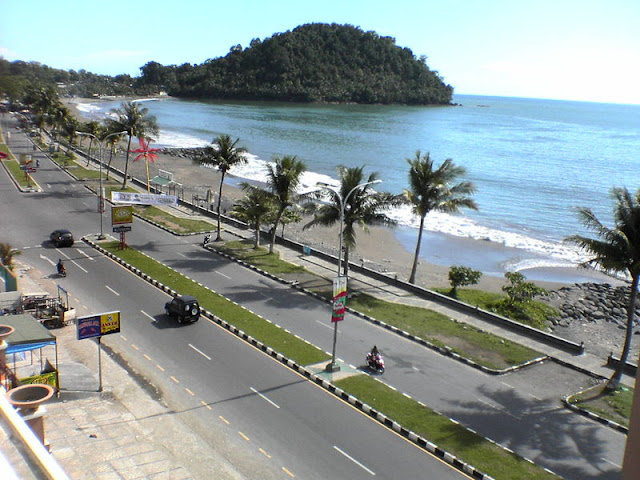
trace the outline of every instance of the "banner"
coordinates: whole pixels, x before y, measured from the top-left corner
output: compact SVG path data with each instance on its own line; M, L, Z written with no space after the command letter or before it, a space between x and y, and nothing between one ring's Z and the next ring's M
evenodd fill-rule
M173 195L139 193L135 192L123 192L111 191L111 201L114 203L123 203L145 205L177 205L177 196Z
M111 214L112 218L112 225L127 224L132 223L133 219L133 206L111 206L112 210Z
M83 317L76 318L77 332L77 336L78 340L89 338L98 337L109 334L118 333L120 332L120 312L118 311L105 313Z
M343 321L346 310L347 288L347 277L341 276L333 279L333 308L331 322Z

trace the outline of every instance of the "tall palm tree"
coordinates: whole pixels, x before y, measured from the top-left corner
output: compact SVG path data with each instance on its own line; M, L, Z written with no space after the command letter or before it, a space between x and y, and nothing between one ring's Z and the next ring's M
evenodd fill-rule
M107 143L109 147L109 160L106 169L106 180L109 180L110 169L114 153L116 147L122 139L123 134L115 135L111 135L118 132L111 131L109 128L103 128L103 133L100 140L104 141L108 136Z
M630 349L633 330L633 323L640 276L640 189L633 195L625 188L612 188L611 194L615 201L614 210L614 227L610 228L601 223L590 209L583 207L578 210L579 217L586 228L593 231L599 239L590 238L580 235L568 236L566 240L579 246L586 250L592 257L583 263L583 266L598 267L609 273L624 273L630 275L631 283L627 308L627 321L625 339L619 363L607 385L611 389L615 389L619 386Z
M244 155L246 148L237 146L239 139L233 141L229 135L223 134L212 141L212 144L205 147L200 155L194 159L202 165L210 165L215 167L221 172L216 210L218 219L217 226L217 235L215 241L219 241L222 239L221 234L221 206L222 192L225 175L233 166L245 163L248 161Z
M428 152L422 156L418 149L414 158L406 159L410 167L409 174L409 189L404 192L405 196L412 207L413 213L420 218L419 233L409 280L409 283L415 283L418 262L421 246L423 231L426 215L431 211L451 213L459 212L462 207L477 210L477 204L468 196L476 191L472 182L466 182L454 183L458 178L466 173L465 169L454 164L453 160L447 158L439 167L435 168Z
M86 166L88 166L90 162L92 145L94 140L94 136L98 138L102 135L103 127L96 121L90 121L80 125L80 131L93 135L89 137L89 143Z
M122 131L126 131L128 136L128 140L122 189L126 188L128 176L129 159L132 137L150 137L158 134L158 127L156 117L149 114L148 108L140 107L137 103L133 102L126 102L116 109L111 109L116 118L108 120L108 129L113 132Z
M277 228L285 211L289 208L293 206L297 196L296 190L299 185L301 177L307 168L304 162L299 160L294 156L285 156L281 158L275 156L274 163L267 166L268 172L268 186L274 196L274 200L277 206L270 242L269 253L273 253Z
M272 194L268 191L254 186L245 182L240 185L247 194L235 204L232 210L233 215L249 224L254 230L254 249L260 247L260 233L262 223L272 214L275 206L273 202L274 198Z
M21 254L22 252L14 248L8 243L0 243L0 262L10 270L13 270L13 258L16 256Z
M343 275L348 277L349 261L349 250L356 247L356 233L355 224L359 224L366 233L368 226L375 224L386 224L391 225L396 223L384 213L389 209L404 202L403 196L382 192L376 192L368 185L357 188L361 184L378 180L378 174L374 172L365 178L364 173L364 167L352 167L338 166L338 173L340 180L340 185L336 191L330 190L331 199L330 203L314 207L314 218L302 228L306 229L316 225L331 226L340 222L342 208L344 207L344 222L341 226L343 235L344 253ZM342 256L342 251L337 253Z

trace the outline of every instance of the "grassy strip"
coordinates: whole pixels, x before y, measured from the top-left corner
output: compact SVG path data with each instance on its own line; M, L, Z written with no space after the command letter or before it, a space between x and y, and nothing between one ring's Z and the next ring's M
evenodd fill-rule
M215 226L203 220L197 220L174 216L154 206L136 206L134 211L144 218L164 226L176 233L183 233L204 232L211 231Z
M33 183L30 178L26 175L24 171L20 169L20 165L18 161L7 159L3 160L3 161L9 172L18 183L22 187L29 187L33 185Z
M119 242L110 242L101 244L103 248L181 294L193 295L198 299L201 306L241 330L301 365L313 364L329 359L328 355L316 347L300 339L232 302L218 294L134 249L119 250Z
M442 314L428 309L384 301L366 294L362 294L352 298L348 302L349 307L366 314L377 318L441 347L447 347L462 356L473 360L477 363L492 369L502 369L509 366L518 365L542 356L539 352L481 330L465 323L457 322Z
M605 385L599 385L573 396L568 401L577 407L591 412L599 416L624 426L629 427L634 392L634 388L622 387L612 391L607 390Z
M360 375L346 378L335 382L337 386L402 425L454 455L483 472L497 479L524 480L546 480L560 478L487 440L426 407L368 376Z
M217 250L244 261L261 269L273 274L293 274L306 272L305 268L280 260L278 253L270 254L267 249L261 247L257 249L253 249L253 241L249 240L241 241L229 241L224 243L224 245L216 246Z

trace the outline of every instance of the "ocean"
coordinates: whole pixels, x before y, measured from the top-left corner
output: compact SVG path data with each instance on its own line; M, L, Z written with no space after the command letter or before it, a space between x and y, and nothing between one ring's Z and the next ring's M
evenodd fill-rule
M549 269L572 266L585 259L584 254L562 239L575 233L586 234L575 211L576 207L590 207L606 225L612 222L611 187L626 187L635 192L640 186L640 106L519 98L455 95L453 101L460 105L443 107L360 105L317 105L262 102L197 101L168 98L140 100L158 120L160 132L152 147L203 147L220 134L229 134L249 151L249 164L230 172L238 178L260 181L265 179L264 167L274 156L295 155L306 163L309 171L303 181L305 189L313 188L318 181L335 182L337 165L365 166L365 172L377 171L384 182L376 188L399 194L408 186L408 167L406 159L414 157L416 151L429 152L437 166L448 157L468 171L464 179L474 182L478 191L473 195L480 209L452 216L433 212L427 216L424 255L426 261L442 265L461 264L496 275L509 271L532 272L543 267L548 280ZM396 236L410 252L415 248L418 221L406 207L391 212L398 225ZM78 107L88 118L102 119L121 104L121 100L79 103ZM450 242L452 237L482 241L481 255L476 248L463 251ZM581 281L577 278L563 278L560 272L555 280Z

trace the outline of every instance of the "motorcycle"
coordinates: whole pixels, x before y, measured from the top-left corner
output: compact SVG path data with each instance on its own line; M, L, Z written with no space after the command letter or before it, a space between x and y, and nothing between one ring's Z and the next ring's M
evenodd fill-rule
M366 357L367 364L370 369L377 373L384 373L385 368L383 356L379 353L373 354L369 352Z
M59 276L65 278L67 275L66 269L64 266L58 265L57 270Z
M203 240L202 246L205 247L206 247L207 244L211 242L210 241L211 236L206 234Z

